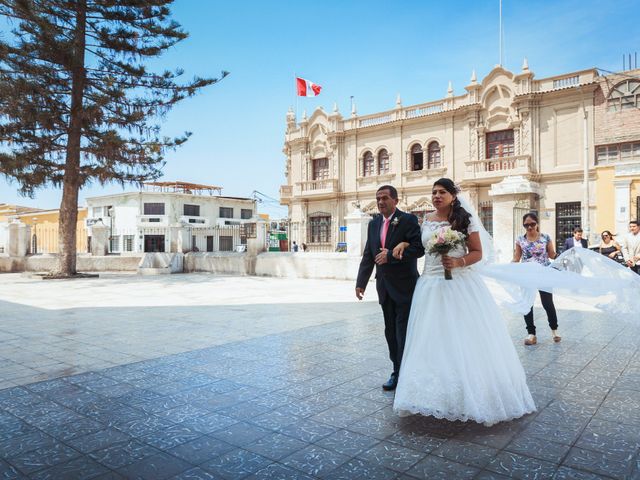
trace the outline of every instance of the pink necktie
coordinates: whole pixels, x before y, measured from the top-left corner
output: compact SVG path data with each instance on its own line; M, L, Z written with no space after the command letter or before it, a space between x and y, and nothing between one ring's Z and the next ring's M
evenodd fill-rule
M390 218L385 218L383 222L383 226L382 227L380 237L382 249L383 248L385 247L385 242L389 224L390 222Z

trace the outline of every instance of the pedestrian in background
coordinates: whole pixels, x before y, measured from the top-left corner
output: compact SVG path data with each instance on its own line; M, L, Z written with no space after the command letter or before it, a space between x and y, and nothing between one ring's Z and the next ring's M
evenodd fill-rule
M535 213L531 212L523 216L523 226L526 232L524 235L518 237L516 241L513 262L537 262L544 266L550 266L550 259L554 259L557 255L552 241L550 236L540 232L538 216ZM544 309L547 314L549 326L551 330L553 341L557 343L562 339L557 333L558 327L557 315L553 301L553 295L547 292L539 291L541 301ZM524 345L533 345L537 344L536 329L534 322L533 308L524 317L528 335L524 341Z
M606 230L601 233L601 242L598 248L599 253L608 257L615 261L618 261L618 256L621 255L621 248L619 244L614 240L612 232Z
M580 248L587 248L588 244L587 240L583 239L583 231L581 227L574 227L573 232L573 236L566 239L564 245L563 251L565 251L575 247Z
M638 220L634 220L629 223L629 232L623 239L621 249L626 265L636 273L640 274L640 228Z

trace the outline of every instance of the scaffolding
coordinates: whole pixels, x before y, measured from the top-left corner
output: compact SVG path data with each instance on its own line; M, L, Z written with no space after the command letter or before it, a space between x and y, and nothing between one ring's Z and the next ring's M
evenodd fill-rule
M202 195L206 194L213 195L217 193L217 195L221 195L222 187L178 181L174 181L170 182L149 182L143 183L145 190L153 192L172 193L179 193L197 195Z

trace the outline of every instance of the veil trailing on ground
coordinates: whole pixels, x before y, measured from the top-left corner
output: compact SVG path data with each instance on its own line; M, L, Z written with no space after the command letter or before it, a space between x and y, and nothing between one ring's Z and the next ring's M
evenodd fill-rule
M485 278L495 281L505 294L496 298L500 304L518 313L525 314L532 308L538 290L570 298L615 315L622 315L632 320L639 316L630 314L640 312L640 277L629 269L596 252L583 248L573 248L562 253L547 267L534 262L497 264L492 238L483 226L475 210L467 199L459 195L458 198L463 208L469 212L480 236L483 253L483 259L472 267ZM493 293L495 287L490 285Z

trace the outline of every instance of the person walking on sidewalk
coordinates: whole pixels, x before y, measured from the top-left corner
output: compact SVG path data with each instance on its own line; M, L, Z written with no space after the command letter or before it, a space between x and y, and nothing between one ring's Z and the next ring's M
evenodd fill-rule
M537 262L545 266L550 266L550 259L556 258L556 252L552 241L549 235L540 232L538 216L535 213L531 212L523 216L523 225L526 233L516 239L513 262ZM561 338L558 334L558 323L556 310L553 301L553 295L547 292L539 291L541 301L543 307L547 314L549 326L552 334L552 338L555 343L560 342ZM536 330L532 308L524 317L528 335L524 341L524 345L533 345L537 344Z

